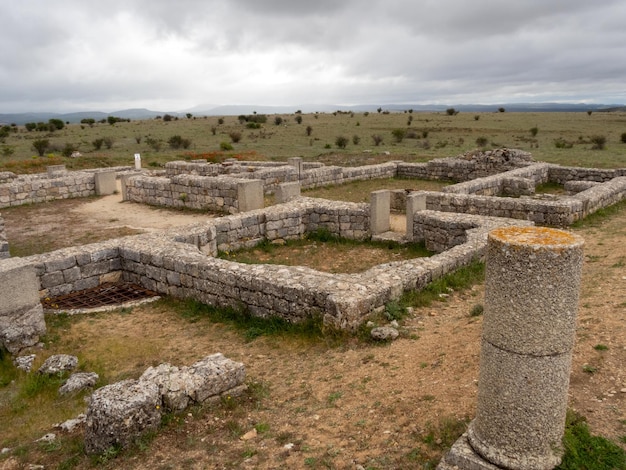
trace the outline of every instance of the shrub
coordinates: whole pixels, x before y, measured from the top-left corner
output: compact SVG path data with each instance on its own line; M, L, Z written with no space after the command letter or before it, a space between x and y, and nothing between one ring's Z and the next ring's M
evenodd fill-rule
M503 113L505 112L505 108L503 107L499 107L498 110L498 112Z
M114 141L115 140L111 137L105 137L103 140L105 145L107 149L111 149L113 145Z
M355 134L352 138L352 141L354 145L358 145L360 142L360 138L359 136Z
M61 151L62 155L65 157L70 157L74 152L78 151L78 145L69 143L66 143Z
M476 144L480 147L484 147L487 145L488 141L489 140L485 137L483 136L476 138Z
M217 127L215 126L211 126L210 130L212 135L216 135Z
M530 129L530 132L533 137L537 137L536 136L538 132L538 127L535 126Z
M349 141L349 140L347 137L343 136L337 136L335 140L335 144L338 148L345 149Z
M592 144L592 149L597 150L601 150L605 149L606 145L606 140L607 140L605 136L597 135L590 137L590 140L593 145Z
M224 124L224 118L220 118L222 117L218 118L218 125L220 125Z
M274 119L274 124L278 126L282 124L283 122L283 118L280 116L276 116Z
M402 141L406 135L406 131L407 130L398 128L391 131L393 138L399 143L402 142Z
M168 122L173 120L173 116L169 114L165 114L163 117L163 121Z
M297 116L296 114L295 121L299 124L301 124L303 119L301 115L299 113Z
M474 120L477 121L480 119L480 115L474 115Z
M446 109L446 115L452 116L458 114L459 110L458 112L455 108L450 108Z
M262 127L260 123L256 122L247 122L246 124L246 128L253 129L258 129Z
M383 141L383 137L378 134L374 134L373 136L372 134L372 139L375 145L375 146L379 146Z
M190 146L191 142L191 140L184 138L183 138L179 135L174 135L168 139L168 143L171 148L174 149L178 149L182 147L182 148L186 149Z
M626 132L624 133L622 133L621 136L621 141L622 143L626 143Z
M48 139L39 139L34 141L33 141L32 145L33 147L37 152L39 156L43 156L48 148L49 148L50 143Z
M98 138L91 142L95 150L98 151L101 149L104 142L104 139L102 138Z
M234 149L232 145L230 143L226 142L221 142L220 145L220 149L223 151L231 151Z
M559 138L555 139L554 142L556 148L564 149L568 149L573 147L573 143L567 141L563 138Z
M160 140L150 137L146 137L146 142L150 148L152 148L154 151L158 152L161 150L162 146L162 142Z
M306 135L309 136L311 135L313 129L310 125L306 127Z
M240 132L236 131L232 131L228 133L230 138L233 143L238 143L241 139L242 136Z

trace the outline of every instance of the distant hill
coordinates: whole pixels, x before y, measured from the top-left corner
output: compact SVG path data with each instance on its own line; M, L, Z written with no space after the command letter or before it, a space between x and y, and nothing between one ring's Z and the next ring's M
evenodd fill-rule
M71 123L78 123L83 119L91 118L98 121L111 116L134 120L153 119L158 116L169 114L173 116L184 117L186 113L191 113L195 116L219 116L236 115L257 113L262 114L291 114L299 110L304 113L344 111L363 112L375 112L379 109L392 112L401 112L412 109L416 112L442 112L451 107L462 112L497 112L500 107L509 112L576 112L599 111L611 112L626 111L626 106L622 104L589 104L537 103L505 104L496 105L466 104L454 105L432 104L391 104L383 105L373 104L345 106L328 104L316 105L306 104L289 106L229 105L199 105L184 111L174 112L154 111L142 108L121 110L109 113L98 111L90 111L67 113L33 112L0 114L0 124L13 124L22 125L28 122L46 122L50 119L59 119Z

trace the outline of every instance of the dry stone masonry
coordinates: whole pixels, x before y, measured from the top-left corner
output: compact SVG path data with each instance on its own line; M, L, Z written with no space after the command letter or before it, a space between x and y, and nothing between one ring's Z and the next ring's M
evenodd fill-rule
M451 450L438 469L479 470L497 468L516 470L550 470L560 463L562 455L561 440L564 432L572 354L574 342L583 257L583 241L581 237L559 230L540 227L506 227L489 232L485 292L485 309L482 339L477 413L467 432Z
M116 175L123 180L122 191L128 195L145 183L150 198L158 205L163 198L174 204L212 197L228 212L241 210L240 204L249 205L246 210L191 226L61 250L18 260L35 274L34 291L45 297L66 294L97 286L112 279L133 282L161 294L193 298L213 305L245 307L251 314L264 317L274 315L293 321L320 315L325 323L339 328L354 329L371 313L406 290L423 288L427 283L484 255L488 230L509 225L528 226L538 224L563 226L626 197L626 170L565 169L559 166L532 162L525 152L502 149L481 154L474 153L455 158L415 164L396 162L353 168L327 167L291 158L288 164L272 162L228 162L218 165L201 162L171 162L164 171L154 173L116 168ZM407 240L424 243L438 254L431 257L381 265L359 274L329 274L302 267L243 265L215 257L219 251L227 252L253 246L265 240L296 239L321 228L341 237L364 240L387 228L384 220L390 208L406 207L407 217ZM298 196L297 184L302 188L366 178L382 178L417 174L420 178L457 179L463 182L446 187L445 192L407 191L384 192L373 195L372 204L329 201ZM532 194L533 185L554 180L572 185L582 183L572 195L544 200L528 197L500 197L495 194ZM265 192L278 191L288 202L265 208L255 208ZM51 169L50 176L38 175L41 180L60 181L69 174L63 169ZM0 275L9 277L14 265L2 261L0 265ZM23 336L31 342L41 328L37 326ZM210 193L215 186L217 191L230 192L231 196L215 196ZM282 175L296 181L280 182ZM469 175L481 176L477 180L467 181ZM18 179L10 176L2 176L7 181ZM580 181L576 178L590 178L594 181ZM4 317L12 313L5 309ZM271 171L273 180L266 177Z

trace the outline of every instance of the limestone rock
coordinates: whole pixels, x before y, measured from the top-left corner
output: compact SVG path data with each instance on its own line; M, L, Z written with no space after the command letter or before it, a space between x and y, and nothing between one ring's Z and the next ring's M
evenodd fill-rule
M62 423L55 424L53 427L67 433L73 432L77 428L85 423L86 419L86 415L82 413L75 418L70 419Z
M161 421L161 398L158 385L147 381L125 380L101 388L95 391L91 398L86 415L85 430L85 451L89 454L98 454L115 445L125 447L148 430L157 429Z
M93 388L96 384L99 378L98 373L88 372L79 372L71 375L59 389L58 393L61 395L65 395L79 392L87 388Z
M371 337L376 340L380 341L384 341L395 340L399 335L398 330L392 327L388 326L378 327L371 330Z
M15 354L26 348L36 345L39 341L39 336L45 334L46 330L42 304L37 304L18 309L14 311L9 315L4 315L0 314L0 346L2 343L10 353Z
M66 371L70 371L76 368L78 361L78 357L74 356L63 354L56 355L50 356L38 370L38 374L51 375L55 375Z
M31 372L33 362L37 355L32 354L32 355L21 356L15 357L13 362L17 369L27 372Z
M217 395L240 385L245 381L245 368L243 364L231 360L225 357L220 352L206 357L192 365L189 369L201 379L198 387L192 397L196 402L202 402L212 396Z

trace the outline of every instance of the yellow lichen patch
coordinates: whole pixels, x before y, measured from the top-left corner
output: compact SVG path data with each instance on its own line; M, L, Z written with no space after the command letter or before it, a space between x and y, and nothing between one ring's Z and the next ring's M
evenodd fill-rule
M570 245L575 245L582 242L582 239L578 236L562 230L544 227L501 227L490 232L489 236L494 239L506 244L525 245L557 246Z

